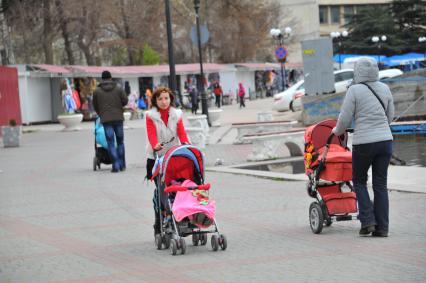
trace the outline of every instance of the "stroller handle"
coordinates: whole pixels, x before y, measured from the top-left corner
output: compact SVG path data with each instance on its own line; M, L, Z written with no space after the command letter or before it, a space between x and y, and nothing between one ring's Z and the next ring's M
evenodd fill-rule
M186 187L178 185L172 185L165 188L164 192L168 193L173 192L183 191L192 190L209 190L211 186L210 183L206 183L208 184L204 184L192 187Z

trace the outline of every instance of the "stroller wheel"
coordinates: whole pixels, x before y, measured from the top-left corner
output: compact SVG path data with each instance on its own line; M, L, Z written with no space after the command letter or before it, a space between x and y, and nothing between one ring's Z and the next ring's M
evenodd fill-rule
M219 245L222 250L226 250L227 246L227 239L225 235L221 234L220 236L219 234Z
M170 248L170 254L172 255L176 255L177 251L177 241L175 239L171 239L170 241L170 245L169 250Z
M219 247L219 241L217 236L216 235L212 235L211 238L211 246L213 251L217 251Z
M162 248L162 239L161 234L156 234L155 237L155 244L158 250L161 250Z
M207 233L206 235L205 233L201 235L200 238L200 244L204 246L205 245L207 244Z
M314 202L310 205L309 213L309 217L311 229L313 233L317 234L321 233L322 229L323 229L324 217L321 207L318 203Z
M165 249L168 249L170 246L170 236L167 234L165 234L162 239L162 243L163 243Z
M93 171L96 171L97 169L97 159L96 155L93 159Z
M198 244L200 240L200 238L199 234L193 234L192 237L192 242L194 246L198 246Z
M182 255L186 253L186 243L184 238L180 238L179 243L180 241L180 250Z

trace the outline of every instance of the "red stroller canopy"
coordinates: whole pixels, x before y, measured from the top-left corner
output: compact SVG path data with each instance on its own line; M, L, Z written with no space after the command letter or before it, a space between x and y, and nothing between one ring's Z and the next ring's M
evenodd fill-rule
M168 186L172 180L185 179L190 180L194 180L194 173L199 173L203 182L204 178L204 160L202 152L197 147L190 145L182 145L180 146L174 146L167 151L165 155L163 160L163 164L161 172L161 180Z

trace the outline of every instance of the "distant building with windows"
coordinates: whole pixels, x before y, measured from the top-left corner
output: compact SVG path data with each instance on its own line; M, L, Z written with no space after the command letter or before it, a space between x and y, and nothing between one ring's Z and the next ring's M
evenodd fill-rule
M342 31L346 28L342 27L349 21L347 15L357 14L363 7L375 5L382 6L389 6L392 1L390 0L319 0L319 15L320 31L320 35L323 36L329 35L333 31Z

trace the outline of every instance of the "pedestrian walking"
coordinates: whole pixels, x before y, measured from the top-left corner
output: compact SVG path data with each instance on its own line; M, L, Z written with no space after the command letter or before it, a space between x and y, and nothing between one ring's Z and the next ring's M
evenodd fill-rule
M190 143L183 124L182 115L182 110L174 108L174 96L169 88L165 87L157 87L153 93L151 101L152 109L146 112L147 145L146 149L147 159L147 163L146 167L148 180L152 178L152 169L155 163L154 150L158 156L163 156L172 146L182 144L188 144ZM154 234L160 234L160 217L159 213L164 210L158 202L158 189L157 183L153 198L155 218L154 227Z
M239 88L238 93L240 104L240 110L242 107L246 107L244 101L245 94L245 90L242 84L243 83L239 83Z
M215 103L216 107L220 108L221 106L221 100L223 93L222 89L218 81L216 81L213 85L213 92L215 96Z
M102 81L95 90L93 96L93 105L96 112L100 118L104 128L108 146L108 152L112 161L112 168L111 172L115 172L124 171L126 168L123 123L124 119L123 112L123 108L128 102L127 96L123 89L116 84L112 79L111 73L107 70L102 72Z
M151 109L152 105L151 106L152 93L150 89L148 87L145 92L145 96L147 101L148 109Z
M194 86L190 85L188 88L191 100L191 110L192 114L196 114L196 113L198 109L198 92L196 88Z
M370 235L387 238L389 229L389 205L387 185L388 168L392 154L392 145L393 137L389 125L393 118L394 112L393 98L389 87L378 80L378 66L376 60L369 58L360 58L354 65L354 81L347 91L336 126L332 131L335 135L341 135L354 121L353 152L352 150L353 181L359 208L359 218L361 223L360 236ZM374 202L372 203L367 189L368 171L372 166L372 181L374 196Z

